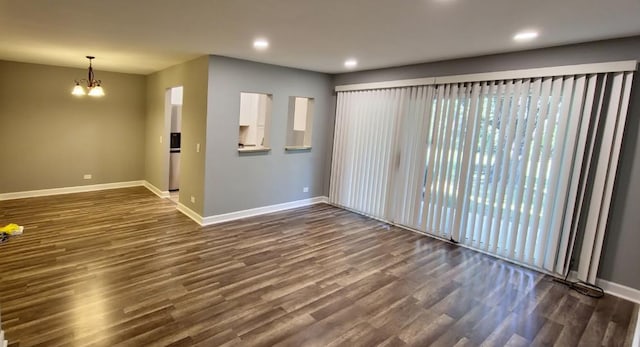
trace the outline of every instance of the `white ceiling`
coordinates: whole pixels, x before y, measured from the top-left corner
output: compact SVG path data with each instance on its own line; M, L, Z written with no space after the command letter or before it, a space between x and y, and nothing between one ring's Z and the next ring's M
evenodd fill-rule
M348 58L357 58L359 70L526 49L640 34L640 0L252 0L0 0L0 59L68 66L87 67L85 55L96 55L95 69L147 74L204 54L215 54L330 73L348 71L342 64ZM513 34L523 29L535 29L541 33L538 39L528 43L517 43L512 40ZM260 53L252 48L252 41L258 37L268 38L270 48Z

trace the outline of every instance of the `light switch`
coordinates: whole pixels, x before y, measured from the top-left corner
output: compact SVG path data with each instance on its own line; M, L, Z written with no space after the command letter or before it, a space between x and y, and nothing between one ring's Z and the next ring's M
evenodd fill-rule
M160 136L159 139L159 143L162 144L163 142L163 136Z
M200 143L197 143L196 146L196 152L198 152L199 154L200 150Z

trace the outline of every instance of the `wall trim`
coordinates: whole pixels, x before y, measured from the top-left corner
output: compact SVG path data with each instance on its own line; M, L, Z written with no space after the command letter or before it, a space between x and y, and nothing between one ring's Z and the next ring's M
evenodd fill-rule
M149 182L145 180L143 183L144 187L145 187L156 195L161 198L169 198L170 196L170 192L168 191L162 191L158 188Z
M640 290L620 284L599 278L596 278L595 284L603 289L605 293L610 294L615 296L635 303L640 304ZM572 281L578 281L578 272L574 270L571 270L568 279Z
M127 182L119 182L102 184L78 186L58 188L37 190L5 193L0 194L0 201L36 197L66 194L114 189L140 186L144 186L144 181L129 181Z
M189 207L179 202L177 204L177 210L179 211L197 223L201 226L203 225L203 217L196 212L192 210Z
M323 196L306 199L298 200L284 203L266 206L250 209L238 211L217 215L203 217L188 207L181 203L177 203L177 209L191 219L201 226L207 226L240 219L287 210L321 203L328 203L328 197Z
M217 215L204 217L202 223L203 226L216 224L229 221L251 217L295 208L307 206L319 203L328 203L328 197L322 196L299 200L278 204L238 211Z
M606 293L640 304L640 290L623 285L613 282L597 278L596 281L596 285L600 286Z
M636 312L637 318L635 329L631 346L634 347L640 347L640 309L636 308Z
M8 345L8 341L6 340L5 339L4 332L0 327L0 346L5 347L9 346ZM1 328L1 323L0 326Z

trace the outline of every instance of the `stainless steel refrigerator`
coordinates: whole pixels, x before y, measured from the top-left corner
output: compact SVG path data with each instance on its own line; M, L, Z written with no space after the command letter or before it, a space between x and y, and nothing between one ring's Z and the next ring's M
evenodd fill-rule
M179 190L180 168L180 133L171 133L170 160L169 185L169 191L175 191Z

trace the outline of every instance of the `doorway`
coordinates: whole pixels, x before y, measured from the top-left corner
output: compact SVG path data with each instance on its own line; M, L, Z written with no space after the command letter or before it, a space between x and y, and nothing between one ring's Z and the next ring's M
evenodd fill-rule
M170 136L169 137L169 170L168 189L170 193L170 199L177 203L179 199L180 177L180 164L182 135L181 131L182 125L182 116L183 88L181 85L167 90L166 97L166 114L168 119Z

